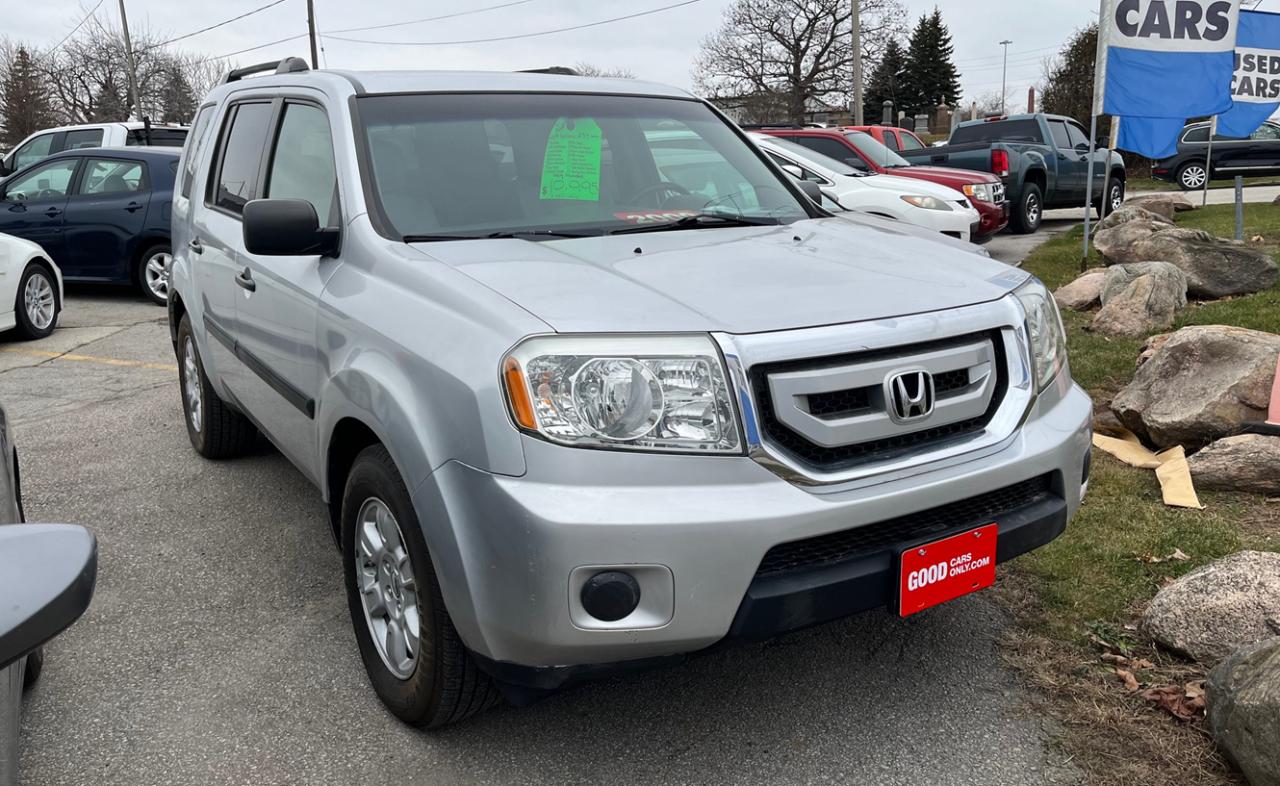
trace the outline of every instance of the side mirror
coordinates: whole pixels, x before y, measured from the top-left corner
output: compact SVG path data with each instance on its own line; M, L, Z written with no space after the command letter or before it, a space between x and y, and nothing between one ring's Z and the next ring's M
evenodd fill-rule
M1089 144L1085 143L1078 143L1075 148L1076 152L1083 155L1090 153L1090 148Z
M12 173L14 170L10 164L9 157L0 158L0 177L4 177Z
M799 180L795 183L805 195L814 202L819 205L822 203L823 193L817 182L805 180Z
M789 175L799 181L803 181L805 179L803 170L799 166L788 163L786 164L780 164L781 168Z
M23 524L0 526L0 598L5 599L0 605L0 671L35 650L59 634L81 616L90 603L96 582L97 550L95 537L83 527L66 525Z
M333 228L321 228L313 205L306 200L292 199L259 199L248 202L244 208L242 218L243 238L246 250L252 254L274 256L305 256L318 255L324 257L337 256L340 246L340 230Z

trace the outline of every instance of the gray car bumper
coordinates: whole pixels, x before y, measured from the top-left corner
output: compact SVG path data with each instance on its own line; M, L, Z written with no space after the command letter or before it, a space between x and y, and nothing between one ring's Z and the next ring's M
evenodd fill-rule
M1043 482L1051 495L1013 500L1014 508L995 508L1001 531L1000 559L1008 559L1055 538L1078 508L1090 439L1091 402L1083 390L1065 383L1041 396L1024 425L1002 450L966 462L855 487L800 488L746 457L674 456L570 449L526 439L527 475L518 478L488 474L455 462L444 465L416 490L415 497L450 613L463 640L490 670L507 681L548 688L619 663L663 659L708 648L727 638L769 635L885 604L896 579L893 554L912 543L881 539L834 565L761 579L761 562L774 546L855 531L874 532L876 526L925 513L945 515L948 507L1002 489ZM644 595L657 603L635 624L607 625L584 620L576 599L584 575L612 566L637 567ZM958 507L956 527L987 523L964 520L975 508Z

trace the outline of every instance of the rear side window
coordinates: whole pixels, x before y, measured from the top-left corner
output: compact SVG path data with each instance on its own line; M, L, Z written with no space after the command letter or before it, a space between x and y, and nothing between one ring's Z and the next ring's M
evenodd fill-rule
M211 196L213 205L238 215L257 192L259 172L272 112L271 104L266 103L245 103L235 106L227 121Z
M99 147L102 145L103 137L104 133L102 129L83 129L81 130L67 131L63 150L73 150L86 148Z
M337 201L337 181L330 127L325 113L319 108L310 104L288 103L285 108L276 143L264 196L272 198L292 198L306 200L312 204L322 225L338 224Z
M1038 122L1033 119L1025 119L982 123L958 128L952 133L951 144L1009 142L1044 144L1044 139Z
M1201 126L1190 130L1186 132L1183 138L1183 142L1196 143L1207 143L1209 140L1209 126Z
M176 128L154 127L149 129L145 128L130 129L126 138L126 146L182 147L187 137L189 131L184 128Z
M183 176L181 190L182 195L189 198L195 177L199 159L207 129L213 115L215 107L211 105L200 108L191 132L186 138L187 143L183 163Z
M144 168L142 162L111 159L87 159L79 190L80 195L102 195L132 193L144 190L145 186Z
M840 141L828 137L808 136L791 137L791 141L798 143L804 147L832 158L860 171L868 171L868 167L858 154Z

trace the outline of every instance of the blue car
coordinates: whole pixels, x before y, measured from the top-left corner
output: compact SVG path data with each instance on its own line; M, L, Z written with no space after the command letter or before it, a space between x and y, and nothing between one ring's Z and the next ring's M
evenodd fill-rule
M0 231L39 243L62 271L66 281L118 283L138 286L151 301L163 305L167 302L169 265L171 260L170 223L173 187L180 153L179 149L125 147L70 150L51 156L14 173L0 184Z

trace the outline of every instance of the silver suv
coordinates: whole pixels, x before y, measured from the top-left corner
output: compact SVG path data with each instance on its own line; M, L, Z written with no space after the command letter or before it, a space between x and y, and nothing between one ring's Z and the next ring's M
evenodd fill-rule
M173 220L174 258L169 310L189 439L202 457L233 458L265 434L323 494L343 556L353 627L373 688L395 714L414 725L445 725L506 697L520 703L584 678L678 660L730 642L771 636L882 606L905 616L991 584L997 564L1054 540L1078 506L1088 478L1090 399L1069 378L1061 320L1047 290L1029 274L882 222L830 217L711 105L665 85L549 74L312 71L291 59L230 74L201 105L181 163Z

